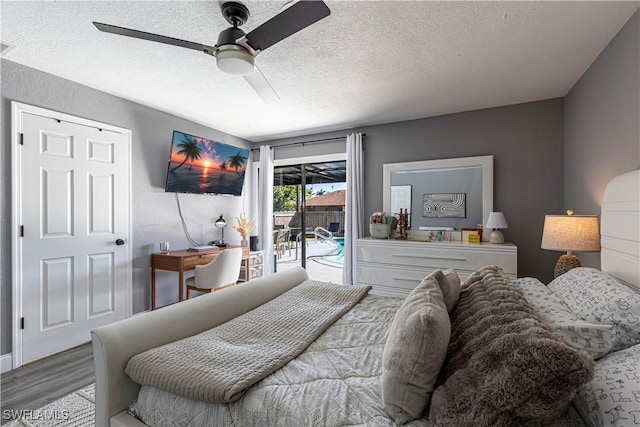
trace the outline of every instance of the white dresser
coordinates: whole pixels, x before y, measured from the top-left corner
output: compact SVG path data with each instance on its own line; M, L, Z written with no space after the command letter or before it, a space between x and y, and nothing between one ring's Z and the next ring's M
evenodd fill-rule
M515 278L517 274L517 247L511 243L499 244L464 244L460 242L438 243L363 238L357 240L356 247L357 252L356 271L358 283L371 285L373 294L404 297L421 282L425 276L438 269L454 268L463 280L480 267L487 265L498 265L509 276Z

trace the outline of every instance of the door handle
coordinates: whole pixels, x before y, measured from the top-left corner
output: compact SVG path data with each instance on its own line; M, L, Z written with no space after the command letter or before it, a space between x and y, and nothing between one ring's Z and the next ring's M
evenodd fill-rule
M115 242L115 244L119 246L124 245L126 244L126 240L122 239L117 239Z

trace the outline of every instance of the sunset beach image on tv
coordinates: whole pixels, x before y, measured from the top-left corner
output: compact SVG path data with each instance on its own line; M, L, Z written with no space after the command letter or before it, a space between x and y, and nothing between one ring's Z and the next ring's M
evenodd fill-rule
M249 150L229 145L174 130L171 145L171 151L167 174L165 191L180 193L199 193L241 195L249 154Z

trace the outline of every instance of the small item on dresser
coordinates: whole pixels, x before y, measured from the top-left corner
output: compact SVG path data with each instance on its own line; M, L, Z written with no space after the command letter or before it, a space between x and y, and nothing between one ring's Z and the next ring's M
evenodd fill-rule
M369 232L372 238L381 239L387 239L390 237L392 229L395 229L396 223L396 219L388 215L384 212L376 212L370 216Z
M508 228L506 220L502 212L491 212L489 215L486 226L488 228L493 229L493 230L490 236L490 243L495 244L502 244L505 242L504 237L500 229L504 229Z
M169 253L170 249L170 245L169 242L160 242L159 245L159 249L161 253L165 254Z
M409 228L409 216L408 209L400 209L400 211L397 215L399 216L397 221L399 230L396 240L407 240L407 234L406 232Z
M482 233L483 231L481 227L475 228L461 228L462 243L474 243L476 244L482 242Z

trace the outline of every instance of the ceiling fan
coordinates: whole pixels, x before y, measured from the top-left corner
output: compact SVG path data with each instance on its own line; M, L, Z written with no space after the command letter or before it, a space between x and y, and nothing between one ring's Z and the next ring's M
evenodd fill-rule
M266 22L251 31L247 34L238 27L246 23L249 16L249 10L245 5L233 1L221 3L222 16L233 26L221 31L215 46L211 46L146 32L97 22L92 22L100 31L187 48L203 52L215 57L218 68L224 72L235 75L242 75L266 103L275 101L279 98L260 70L255 66L254 59L259 53L288 37L322 19L330 15L330 10L323 1L304 1L296 2Z

